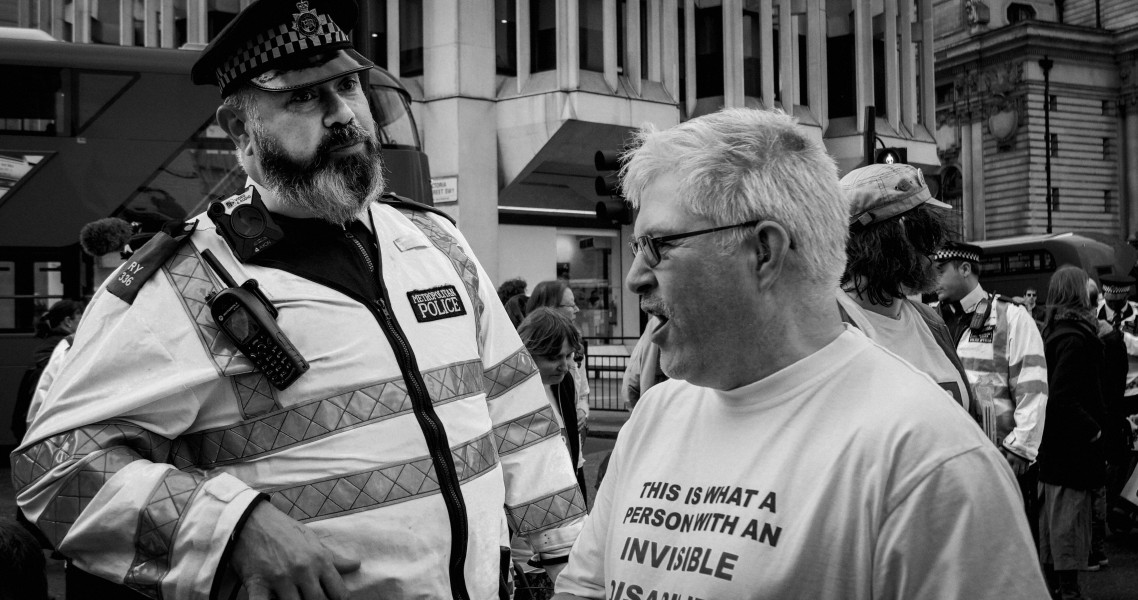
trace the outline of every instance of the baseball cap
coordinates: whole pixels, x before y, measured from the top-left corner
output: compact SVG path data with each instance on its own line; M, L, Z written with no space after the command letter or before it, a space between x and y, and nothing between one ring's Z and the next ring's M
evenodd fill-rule
M950 205L933 199L920 169L908 164L874 164L848 172L840 183L849 203L850 227L863 227L899 216L923 204L929 204L937 208L950 209Z
M257 0L244 9L210 42L191 69L191 80L198 85L214 84L220 86L222 98L230 95L242 83L247 82L260 89L272 92L283 92L319 84L352 73L366 70L375 65L353 49L349 35L358 17L356 0Z

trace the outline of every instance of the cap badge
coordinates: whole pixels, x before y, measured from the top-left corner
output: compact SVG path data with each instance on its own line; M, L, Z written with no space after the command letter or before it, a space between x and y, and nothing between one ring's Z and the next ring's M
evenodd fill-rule
M295 4L299 12L293 14L294 18L293 28L302 34L308 36L314 35L319 30L320 24L315 10L309 10L307 1L303 0Z

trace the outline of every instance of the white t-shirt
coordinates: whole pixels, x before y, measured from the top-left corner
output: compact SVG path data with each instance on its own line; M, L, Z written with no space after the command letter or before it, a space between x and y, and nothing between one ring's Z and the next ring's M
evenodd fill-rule
M1005 460L958 405L938 401L945 393L926 376L850 328L820 351L758 382L725 393L673 380L651 388L620 433L598 497L556 586L559 592L605 600L778 598L783 599L1035 599L1047 597L1015 479Z
M907 361L931 377L959 404L967 410L969 397L965 383L960 373L945 354L917 309L907 302L899 300L901 309L897 319L865 310L843 292L839 292L839 301L857 327L878 344Z

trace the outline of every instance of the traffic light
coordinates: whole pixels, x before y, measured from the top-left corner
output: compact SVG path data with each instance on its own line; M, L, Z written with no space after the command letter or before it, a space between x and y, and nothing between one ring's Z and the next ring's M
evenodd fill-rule
M875 150L874 162L880 164L907 164L907 148L901 147L888 147Z
M620 225L632 224L633 218L632 212L626 203L621 190L619 178L617 172L620 168L620 151L597 150L594 161L597 171L602 173L595 178L595 191L597 195L605 198L596 203L595 210L597 218L601 220L607 220Z

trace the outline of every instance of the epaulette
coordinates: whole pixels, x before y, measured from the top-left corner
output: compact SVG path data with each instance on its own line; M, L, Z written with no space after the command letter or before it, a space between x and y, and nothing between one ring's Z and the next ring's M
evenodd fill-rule
M393 207L426 212L430 212L441 216L457 226L455 219L448 214L434 207L391 193L384 193L380 198L379 202Z
M131 304L144 283L164 265L190 237L196 228L198 221L186 222L174 220L168 223L128 259L109 277L106 287L108 292Z

